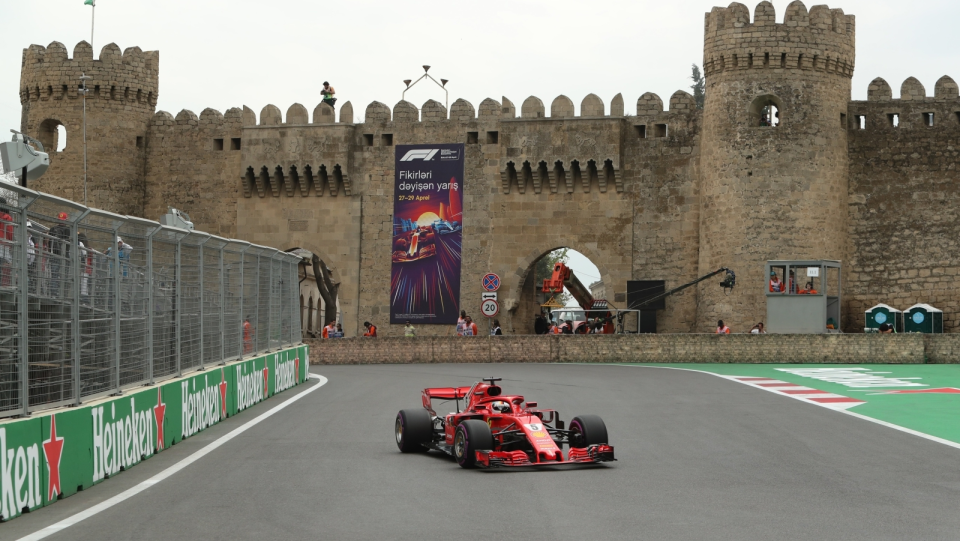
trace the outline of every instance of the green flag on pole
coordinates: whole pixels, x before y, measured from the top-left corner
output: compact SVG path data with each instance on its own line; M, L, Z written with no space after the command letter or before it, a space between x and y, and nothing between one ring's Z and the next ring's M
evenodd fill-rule
M84 5L90 5L95 7L95 0L85 0L84 3Z

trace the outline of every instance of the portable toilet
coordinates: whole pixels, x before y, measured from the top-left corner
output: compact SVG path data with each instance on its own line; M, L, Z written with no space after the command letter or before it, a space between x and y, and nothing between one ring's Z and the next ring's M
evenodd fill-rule
M943 334L943 311L923 303L912 306L903 313L904 328L904 332L910 332L934 334Z
M903 316L902 312L885 304L881 303L865 311L865 332L878 332L880 326L886 323L893 325L896 332L903 332Z

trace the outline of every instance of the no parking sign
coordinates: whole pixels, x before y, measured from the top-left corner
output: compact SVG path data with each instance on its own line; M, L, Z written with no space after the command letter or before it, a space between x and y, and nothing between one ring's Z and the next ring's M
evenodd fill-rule
M482 281L482 285L483 289L487 291L494 292L498 290L500 286L500 277L496 274L492 273L488 273L483 277Z

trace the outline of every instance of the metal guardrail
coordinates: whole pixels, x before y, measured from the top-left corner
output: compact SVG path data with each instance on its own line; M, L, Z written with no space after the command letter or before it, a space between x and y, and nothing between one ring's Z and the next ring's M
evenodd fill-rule
M298 257L271 248L167 226L139 218L118 215L12 185L1 184L0 198L0 417L26 415L37 410L80 403L132 387L150 384L228 361L286 347L300 342Z

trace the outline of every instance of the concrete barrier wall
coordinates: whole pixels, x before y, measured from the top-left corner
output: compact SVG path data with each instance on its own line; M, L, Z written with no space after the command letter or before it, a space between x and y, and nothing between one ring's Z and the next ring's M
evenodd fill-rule
M58 409L19 419L0 421L0 520L10 520L25 512L43 507L104 481L226 418L306 380L308 376L308 348L301 346L219 366L113 397L92 401L78 407Z
M543 336L534 335L466 338L457 337L379 338L311 340L311 362L318 364L464 363L613 362L662 363L705 362L728 363L848 363L852 364L889 363L960 363L960 335L934 335L904 334L758 335L738 334L723 336L707 334L658 334L650 335Z

